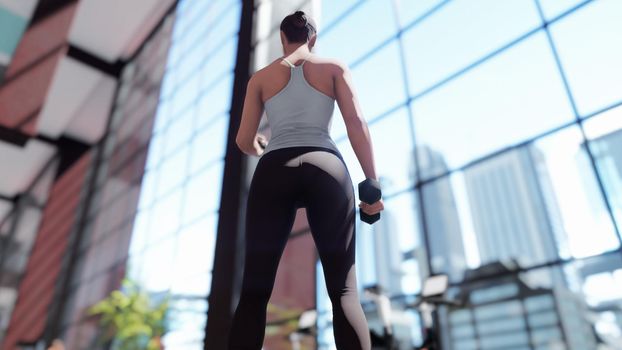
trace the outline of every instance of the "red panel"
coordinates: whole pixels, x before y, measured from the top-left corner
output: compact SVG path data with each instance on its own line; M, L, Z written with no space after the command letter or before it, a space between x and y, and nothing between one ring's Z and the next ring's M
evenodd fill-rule
M80 197L92 159L92 152L87 152L69 169L54 184L44 212L39 233L36 238L26 269L24 277L19 287L18 298L11 318L2 349L15 349L15 344L20 341L34 341L41 336L47 320L49 307L55 292L55 288L67 247L69 236L74 226L76 219L77 210L68 210L67 205L74 208ZM57 221L59 216L66 221Z
M68 33L75 11L77 2L65 7L48 17L40 21L26 30L16 49L8 69L5 74L5 79L10 79L11 76L23 70L27 67L67 42Z
M5 74L5 82L0 88L0 125L12 128L16 128L28 135L35 135L39 111L44 102L58 62L65 54L67 50L67 37L77 3L73 3L27 29L17 47L10 64Z
M20 75L15 79L0 87L0 124L10 128L16 127L26 120L30 122L33 115L38 113L44 101L54 73L56 70L57 64L66 52L66 47L43 60L25 73Z

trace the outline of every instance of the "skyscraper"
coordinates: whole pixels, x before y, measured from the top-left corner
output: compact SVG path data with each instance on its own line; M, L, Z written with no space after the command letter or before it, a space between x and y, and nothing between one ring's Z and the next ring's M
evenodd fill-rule
M459 279L466 265L465 251L462 234L454 193L449 178L444 177L422 187L424 202L424 210L429 243L431 261L433 272L439 273L443 272L448 274L453 280ZM448 168L442 154L426 146L417 147L420 176L423 178L446 172Z
M590 142L590 149L595 159L600 176L604 186L610 193L622 194L622 130L618 130L599 137ZM622 222L622 195L614 196L609 197L614 215L619 222Z
M476 234L481 262L486 263L515 257L524 266L555 260L558 256L552 223L544 194L550 191L542 189L548 186L548 177L540 165L543 161L542 155L535 149L520 148L509 151L486 161L467 168L464 173L473 223Z

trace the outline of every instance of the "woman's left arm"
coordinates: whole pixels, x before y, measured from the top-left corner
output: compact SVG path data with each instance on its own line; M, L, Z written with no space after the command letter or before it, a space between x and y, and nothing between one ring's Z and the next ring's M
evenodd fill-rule
M263 104L261 97L260 89L255 75L252 75L247 84L247 86L242 115L239 129L236 138L236 143L242 152L250 155L259 156L263 153L263 149L260 146L258 140L261 134L257 134L257 132L263 111Z

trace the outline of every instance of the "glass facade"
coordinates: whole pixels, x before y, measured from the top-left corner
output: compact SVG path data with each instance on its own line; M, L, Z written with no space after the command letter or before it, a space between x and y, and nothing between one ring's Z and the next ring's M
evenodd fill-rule
M134 255L128 252L131 240L141 226L135 222L135 217L140 217L140 209L136 210L149 174L145 172L145 166L151 143L151 135L158 106L161 82L165 70L175 16L169 15L141 49L135 58L124 67L120 79L106 136L96 148L102 154L92 172L94 178L88 211L79 241L81 246L77 252L67 298L68 302L63 314L60 330L67 348L74 349L96 348L100 335L97 320L87 314L87 309L107 296L109 292L120 287L122 278L134 267Z
M169 331L162 340L164 346L173 349L202 349L203 345L218 215L233 78L241 3L237 1L194 1L181 1L139 53L123 70L108 135L103 145L103 160L97 173L97 183L77 265L79 270L74 276L69 309L65 314L64 335L68 349L92 348L98 334L96 322L85 315L86 308L106 296L109 291L119 287L121 278L126 277L134 281L155 299L170 295Z
M154 125L150 135L151 141L146 157L145 171L129 251L127 277L136 281L154 295L170 294L172 299L170 314L170 330L163 339L164 347L174 349L202 349L203 345L216 235L232 89L237 51L237 36L241 6L241 1L215 1L189 0L178 3L171 45L163 78Z
M51 159L42 170L40 177L35 180L32 187L25 192L15 203L7 200L0 200L0 347L5 338L5 334L16 306L19 293L20 283L25 280L24 276L37 239L37 232L40 228L45 214L44 207L54 205L56 198L51 199L54 176L58 170L59 160L50 149ZM62 202L67 203L81 195L82 178L71 173L68 177L73 175L72 182L77 187L69 186L64 187ZM74 222L75 211L70 210L66 211L60 210L51 215L48 210L47 215L56 217L61 222ZM53 231L55 227L46 223L48 230ZM22 295L22 300L27 299ZM33 288L33 292L39 292Z
M361 295L365 285L379 284L393 297L394 321L401 349L422 343L418 314L402 305L418 295L423 279L431 273L449 274L453 296L481 301L471 307L440 310L443 344L448 349L490 349L511 346L528 349L593 349L598 338L613 348L622 340L622 319L614 304L622 299L622 291L605 286L619 286L622 197L622 46L614 44L622 32L622 4L614 0L576 1L518 0L505 1L485 0L371 1L322 1L317 51L321 55L337 58L350 66L358 98L372 135L377 169L383 187L385 208L381 220L372 226L358 222L357 268ZM334 349L330 319L330 305L320 274L317 278L319 349ZM365 178L349 142L340 112L336 108L331 133L348 163L354 184ZM471 281L492 265L513 263L515 267L500 271L501 279L485 276L482 286ZM363 298L371 328L380 326L372 302Z

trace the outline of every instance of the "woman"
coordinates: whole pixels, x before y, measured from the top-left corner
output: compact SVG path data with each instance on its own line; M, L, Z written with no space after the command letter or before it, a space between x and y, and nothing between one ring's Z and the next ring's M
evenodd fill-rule
M354 190L350 175L343 158L329 134L335 100L344 118L351 144L367 178L377 179L374 163L370 135L356 98L347 66L337 61L318 57L311 53L317 37L315 23L300 10L282 19L280 32L284 55L253 75L248 82L241 124L235 141L244 153L261 157L254 172L249 191L246 218L246 246L243 282L239 304L235 313L229 339L229 349L261 349L266 325L266 309L272 290L279 261L293 224L297 208L305 207L310 228L322 264L329 296L332 303L334 334L338 349L371 349L369 330L357 293L355 266L355 221ZM264 108L271 128L271 138L264 150L266 138L256 132ZM361 209L370 215L383 211L383 201L370 204L360 202Z

